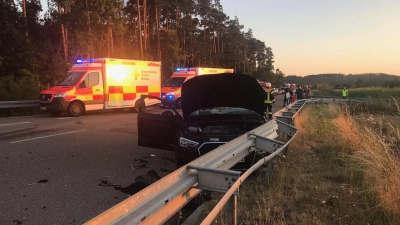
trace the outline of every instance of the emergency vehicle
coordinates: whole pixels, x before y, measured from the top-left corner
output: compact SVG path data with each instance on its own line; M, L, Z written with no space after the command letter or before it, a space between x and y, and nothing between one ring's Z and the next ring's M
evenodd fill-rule
M136 112L144 110L146 106L160 103L160 100L147 98L143 100L139 96L144 95L160 96L161 82L161 62L145 61L121 59L105 58L96 58L92 59L78 59L76 62L55 86L42 91L39 96L40 106L40 110L48 112L55 116L59 115L63 112L67 112L71 116L80 116L85 112L91 110L112 109L119 111L129 108L132 112Z
M195 67L193 68L176 68L175 72L171 76L161 88L161 97L162 101L160 105L161 107L170 106L174 106L177 108L181 108L181 88L183 83L192 78L196 76L203 75L211 74L232 73L235 71L233 69L215 68L211 68Z

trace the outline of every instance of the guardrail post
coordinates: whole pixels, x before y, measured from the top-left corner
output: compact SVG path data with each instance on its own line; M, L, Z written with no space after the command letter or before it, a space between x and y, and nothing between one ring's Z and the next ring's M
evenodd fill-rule
M237 223L237 195L232 195L229 199L227 203L225 205L223 210L224 214L224 224L227 225L236 225Z
M289 146L290 145L287 145L282 152L284 156L285 154L287 157L287 153ZM288 142L291 138L292 137L287 136L287 140Z
M276 159L277 157L276 156L274 157L270 160L267 163L267 167L265 173L265 177L268 185L269 184L270 184L271 177L274 171L275 167Z
M195 188L208 191L214 191L219 192L226 193L232 185L234 183L239 179L241 173L237 171L225 170L218 169L214 168L209 168L200 166L188 165L187 169L193 169L197 170L198 184ZM229 225L237 225L237 197L239 189L230 197L228 201L224 206L223 210L224 220L224 224Z

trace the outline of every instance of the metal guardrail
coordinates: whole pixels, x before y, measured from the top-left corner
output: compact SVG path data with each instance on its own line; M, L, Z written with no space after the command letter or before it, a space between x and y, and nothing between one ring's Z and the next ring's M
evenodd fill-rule
M0 101L0 108L15 108L30 107L34 107L39 106L39 100L23 100L19 101ZM355 102L359 101L368 102L380 102L381 100L382 99L364 98L350 98L348 99L342 99L345 101L351 101ZM336 96L312 96L312 99L336 99L339 101L338 97Z
M166 176L134 195L125 200L86 223L87 224L152 224L161 224L166 221L197 195L202 191L192 187L198 183L198 174L196 170L185 165ZM218 169L226 171L248 155L251 151L247 151L254 143L254 139L249 139L247 133L219 147L203 156L198 158L190 163L190 166ZM253 130L252 133L272 139L276 139L278 136L276 132L278 128L278 124L273 121L269 122Z
M0 101L0 108L15 108L30 107L34 107L39 106L39 100L24 100L20 101Z
M358 98L354 97L348 98L341 98L338 96L311 96L311 98L318 99L334 99L338 100L340 99L350 101L358 101L374 103L381 102L382 100L383 99L375 98Z
M294 119L301 111L306 103L317 102L320 100L314 99L305 99L296 101L296 102L274 114L275 120L269 121L265 124L217 148L203 156L178 169L118 204L92 219L85 224L89 225L96 224L163 224L191 200L203 190L225 192L225 195L214 209L201 224L210 224L221 209L225 206L227 212L225 217L229 224L236 224L236 208L237 200L236 195L239 185L253 172L263 165L267 163L267 171L272 172L274 165L276 156L283 154L287 151L290 142L296 134L297 130L294 126ZM270 154L259 161L250 168L241 176L239 172L228 170L241 160L254 151L268 152ZM286 143L277 141L278 135L277 131L287 135Z

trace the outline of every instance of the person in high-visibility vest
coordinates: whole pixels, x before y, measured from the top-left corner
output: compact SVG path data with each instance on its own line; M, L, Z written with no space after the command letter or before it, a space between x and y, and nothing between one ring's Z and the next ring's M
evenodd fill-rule
M342 97L344 98L348 98L348 91L345 86L342 91Z
M264 102L265 108L265 114L266 118L268 113L268 119L272 119L272 105L276 104L275 103L275 100L273 92L271 83L267 82L264 87L265 93L265 98Z

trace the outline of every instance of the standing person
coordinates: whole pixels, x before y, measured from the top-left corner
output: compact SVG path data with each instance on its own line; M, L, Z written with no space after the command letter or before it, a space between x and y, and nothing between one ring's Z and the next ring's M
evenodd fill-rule
M283 107L285 107L285 106L290 104L290 103L292 92L290 88L290 84L287 84L285 89L284 90L284 98Z
M265 108L265 115L266 117L268 113L268 119L272 120L272 105L276 104L275 103L275 100L273 92L271 83L267 82L266 84L265 82L265 89L264 87L265 93L265 98L264 102Z
M305 98L310 98L311 94L311 89L307 86L309 85L306 85L305 90Z
M348 98L348 91L345 86L342 91L342 97L344 98Z
M297 98L296 89L296 84L292 84L292 97L291 95L292 99L291 97L291 103L294 103L295 102Z
M296 91L297 99L303 99L303 93L304 95L303 90L302 86L299 85Z

